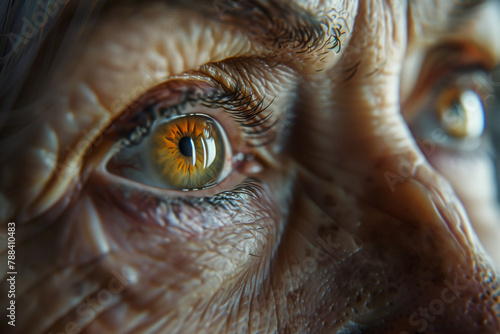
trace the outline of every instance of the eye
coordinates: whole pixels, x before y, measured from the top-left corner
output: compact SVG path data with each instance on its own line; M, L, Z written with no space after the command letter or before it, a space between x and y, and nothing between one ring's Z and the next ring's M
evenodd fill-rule
M472 70L458 71L440 81L433 87L427 99L423 102L419 112L411 124L412 130L417 138L424 138L445 148L455 150L468 150L475 149L481 144L486 123L486 113L488 101L491 96L491 89L486 71L474 69Z
M269 115L263 117L260 103L256 103L254 98L236 93L221 92L206 83L174 81L153 89L137 100L133 104L125 113L125 120L115 122L115 134L120 138L112 138L116 143L106 163L106 169L110 173L135 182L168 190L193 191L215 187L232 174L241 175L240 182L246 171L250 170L254 173L260 171L260 165L255 156L253 146L257 144L258 137L272 129L265 125Z
M476 91L468 89L461 89L453 87L442 93L437 102L437 116L442 127L448 135L458 139L473 138L477 138L481 136L484 130L485 124L485 113L482 99Z
M206 115L192 114L177 117L161 123L154 129L149 141L150 151L146 153L160 179L165 181L166 185L173 188L183 190L190 190L209 187L217 183L220 179L226 163L226 152L230 152L229 143L222 128L216 120Z

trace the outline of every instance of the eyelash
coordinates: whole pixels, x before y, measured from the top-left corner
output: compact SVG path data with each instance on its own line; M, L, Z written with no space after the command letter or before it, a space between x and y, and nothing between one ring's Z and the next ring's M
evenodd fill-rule
M116 121L113 127L118 151L129 146L139 145L152 129L156 120L167 119L180 115L190 106L200 105L212 109L220 108L227 112L238 125L243 135L244 144L250 147L260 147L270 143L275 139L274 126L278 123L272 120L273 111L270 107L273 101L265 103L265 98L257 99L253 93L241 88L242 84L237 85L234 91L227 91L217 90L211 85L206 89L202 89L196 84L170 81L173 86L159 88L151 90L128 107ZM235 187L213 195L205 196L186 196L164 197L159 200L169 203L181 203L199 208L205 206L223 209L239 207L241 201L248 197L259 198L262 191L262 185L260 180L250 177L245 179ZM170 97L168 90L173 93L174 97Z
M163 109L157 110L160 100L140 108L139 112L132 122L140 123L133 130L123 136L122 145L127 146L138 145L146 135L150 132L153 121L157 118L169 118L176 115L181 115L188 105L194 106L198 104L211 109L223 108L240 126L245 138L246 144L250 147L258 147L265 146L273 142L275 138L274 128L278 121L271 121L273 113L269 108L274 100L264 105L265 98L259 99L255 98L252 92L243 91L238 88L242 85L238 85L233 92L218 92L211 94L193 96L193 93L188 93L186 97L176 105ZM262 114L269 109L269 113L263 117Z
M201 99L201 104L209 108L220 107L230 114L235 121L241 126L243 132L247 138L247 144L252 147L264 146L270 144L275 138L273 130L278 121L271 122L273 113L271 109L269 114L262 117L263 113L268 109L274 100L264 106L264 98L259 100L254 98L254 95L250 92L242 91L236 86L235 92L227 94L209 96Z
M144 212L152 211L156 213L158 208L162 205L166 206L170 212L176 212L179 210L171 209L176 206L209 212L207 209L228 211L233 213L239 211L244 203L250 199L260 201L264 195L264 191L261 180L251 177L244 180L238 185L232 189L226 190L211 196L193 197L195 196L183 196L175 197L163 196L135 191L130 193L130 189L122 190L119 188L113 189L118 195L117 205L124 206L124 210L130 210L131 215L137 215L138 220L144 219ZM120 199L123 193L128 193L125 201ZM136 203L131 205L128 203Z

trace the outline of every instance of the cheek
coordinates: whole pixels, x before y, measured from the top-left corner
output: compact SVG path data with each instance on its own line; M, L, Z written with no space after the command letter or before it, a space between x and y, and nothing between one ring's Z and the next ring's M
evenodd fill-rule
M32 325L58 332L71 320L96 332L101 324L120 332L135 322L119 323L118 318L139 319L145 312L153 323L165 320L166 332L172 332L173 324L182 320L179 314L195 314L197 321L203 321L203 312L207 311L207 317L222 321L226 317L214 313L226 314L236 301L231 299L248 275L257 276L265 275L266 267L261 264L269 263L276 240L278 215L271 195L265 190L254 196L234 198L235 206L228 212L224 206L217 207L198 205L196 213L189 205L171 206L162 211L158 202L148 201L146 196L124 198L126 192L113 193L113 187L105 184L95 185L91 176L80 193L71 195L70 203L61 208L50 210L38 221L28 222L34 227L43 225L43 232L34 234L35 228L31 228L18 255L24 277L19 282L18 303L37 307L19 309L19 317L33 319ZM51 308L40 307L40 302L51 299Z

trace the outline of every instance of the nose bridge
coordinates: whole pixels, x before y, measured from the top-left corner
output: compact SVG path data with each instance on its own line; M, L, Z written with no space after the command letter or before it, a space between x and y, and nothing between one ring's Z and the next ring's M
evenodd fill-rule
M354 294L358 299L350 304L354 313L350 318L360 333L364 327L367 333L496 333L500 331L499 318L499 280L484 258L471 228L466 214L450 186L431 169L419 151L401 115L399 97L401 58L405 51L404 29L395 25L403 23L399 17L383 20L373 17L377 11L370 14L366 4L360 8L350 44L346 46L338 66L342 72L333 68L329 73L309 74L298 93L297 116L290 146L295 160L300 167L297 179L303 191L301 196L309 198L320 211L328 216L330 224L348 233L357 246L355 251L338 261L332 260L328 268L337 281L344 279L350 283L347 300ZM370 22L390 22L395 26L370 26ZM332 284L332 300L343 294ZM402 13L392 10L389 15L398 16Z
M328 177L331 166L338 166L352 170L362 170L365 165L380 157L392 154L400 154L410 150L415 152L415 147L401 114L399 101L401 66L406 49L407 38L406 23L406 5L401 1L374 1L360 3L351 31L345 32L351 36L338 54L339 59L335 66L327 71L306 74L298 90L296 127L292 145L299 161L307 168L321 176ZM343 159L347 154L350 159Z

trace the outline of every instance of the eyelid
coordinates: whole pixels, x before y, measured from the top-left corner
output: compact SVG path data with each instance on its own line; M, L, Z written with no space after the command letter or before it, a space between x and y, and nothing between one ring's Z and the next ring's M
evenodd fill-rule
M408 65L419 67L418 74L414 85L406 92L402 106L404 116L407 120L411 120L420 109L418 105L429 93L430 89L434 88L436 84L442 81L442 79L448 77L457 72L465 72L475 70L481 70L486 71L491 69L491 65L488 61L487 57L474 47L470 45L452 43L448 43L434 48L428 51L421 63L412 63Z
M133 102L112 124L116 136L125 138L137 132L138 136L142 133L147 134L147 129L154 119L161 118L183 113L183 108L188 104L199 104L211 109L222 109L235 121L240 125L241 132L249 147L268 145L274 139L273 128L275 122L271 123L272 110L268 108L272 102L264 105L264 100L254 96L252 92L245 89L244 84L238 84L233 92L222 88L211 80L202 81L198 78L186 80L186 78L170 80L163 84L151 89Z
M207 80L176 78L152 89L140 97L126 109L122 116L117 118L112 125L112 133L108 138L108 142L114 142L113 148L105 158L104 163L100 168L101 172L109 175L110 180L117 182L121 181L126 188L134 188L157 192L159 196L180 197L192 196L197 197L211 196L225 189L230 189L244 181L247 176L259 174L263 167L256 158L257 154L249 143L253 134L262 135L262 131L270 131L269 127L262 130L267 118L259 118L263 109L263 102L252 98L244 93L221 91L214 83ZM226 161L230 165L228 174L214 185L188 191L171 189L160 184L152 183L141 178L130 178L120 173L121 163L111 164L114 157L120 154L121 150L129 150L129 146L145 145L142 140L145 136L149 136L154 124L168 122L177 115L199 114L211 117L219 123L228 139L232 148Z
M257 174L263 169L258 161L254 161L255 157L250 150L246 150L241 140L237 141L240 136L234 131L235 125L227 127L227 122L233 122L226 113L219 111L218 121L226 132L226 135L234 141L231 144L233 150L228 158L230 159L231 169L229 173L215 185L210 187L189 191L174 189L139 181L117 174L111 170L109 165L115 155L119 154L122 149L121 145L115 141L106 141L107 152L100 159L101 163L97 166L96 171L98 175L105 175L110 182L121 188L125 191L139 192L147 192L159 198L169 198L192 197L196 198L205 197L210 197L220 193L221 191L225 192L243 183L249 176ZM216 111L214 110L203 113L209 115L214 115Z
M157 198L166 199L184 198L188 197L193 198L206 198L215 196L225 192L231 192L231 189L237 188L249 178L242 173L238 172L238 168L237 168L219 183L216 186L187 192L186 191L174 189L157 187L116 175L108 171L106 165L114 153L110 152L97 169L96 167L96 183L103 184L111 184L113 187L122 189L125 194L130 193L147 193Z

